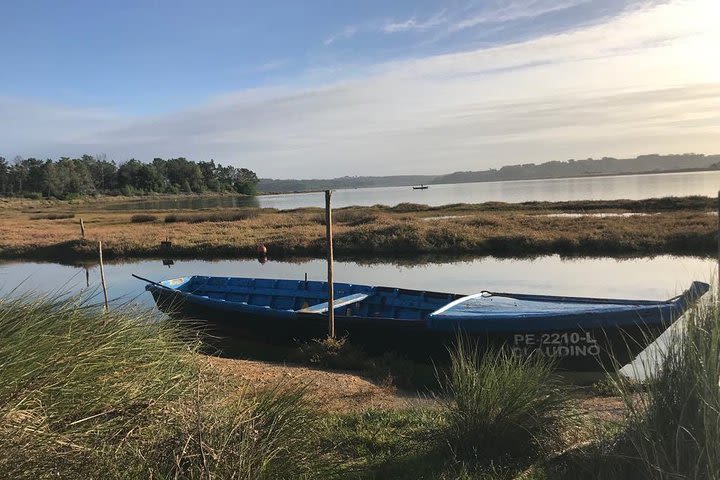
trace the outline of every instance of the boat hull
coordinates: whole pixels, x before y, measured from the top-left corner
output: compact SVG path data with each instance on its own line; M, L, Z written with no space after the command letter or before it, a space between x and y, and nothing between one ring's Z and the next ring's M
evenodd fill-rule
M481 349L506 347L518 355L542 355L553 359L560 370L592 372L614 369L629 362L664 331L672 321L647 323L640 321L615 328L587 328L542 329L484 332L471 332L460 329L441 331L428 329L424 320L411 321L405 320L395 321L384 318L347 317L336 313L336 333L371 354L392 351L415 361L442 363L448 359L448 350L461 334L464 338L478 343ZM213 334L231 342L235 338L275 345L292 345L326 336L328 329L327 316L323 314L277 315L271 310L264 312L241 312L209 306L203 302L198 303L179 293L167 288L149 288L159 308L174 318L201 320Z

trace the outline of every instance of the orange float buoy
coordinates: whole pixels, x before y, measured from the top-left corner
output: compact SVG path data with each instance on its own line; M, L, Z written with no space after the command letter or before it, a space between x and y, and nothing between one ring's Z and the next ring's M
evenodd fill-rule
M267 254L267 250L266 246L262 244L258 244L257 249L258 256L259 255L265 255Z

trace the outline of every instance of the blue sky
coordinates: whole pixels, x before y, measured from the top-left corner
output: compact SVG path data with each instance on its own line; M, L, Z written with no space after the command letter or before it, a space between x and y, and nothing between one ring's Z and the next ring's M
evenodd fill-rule
M261 176L288 177L396 173L431 173L484 168L518 162L660 152L720 150L718 117L720 73L712 54L720 47L714 25L720 17L716 0L455 0L444 2L417 1L147 2L47 1L3 2L0 6L0 155L50 156L106 153L117 161L184 155L197 160L210 158L255 169Z

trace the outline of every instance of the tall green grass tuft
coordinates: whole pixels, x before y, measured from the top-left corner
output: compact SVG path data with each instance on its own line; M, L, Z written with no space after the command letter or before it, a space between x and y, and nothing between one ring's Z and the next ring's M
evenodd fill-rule
M720 479L720 309L716 303L712 302L695 308L686 318L684 335L677 335L668 350L660 356L661 368L655 370L645 382L645 392L640 394L631 382L619 381L617 387L626 404L628 412L628 425L621 439L621 454L631 458L634 469L649 479Z
M196 347L186 336L168 323L156 321L147 312L113 312L103 314L72 299L26 297L12 300L0 300L0 478L231 478L246 479L315 477L332 471L332 462L313 445L316 420L300 387L275 388L258 394L240 392L231 398L203 380L203 372L197 360Z
M444 404L446 423L444 438L457 460L484 463L504 459L529 458L557 447L561 442L562 427L567 419L569 394L554 374L554 366L550 360L541 356L524 357L512 354L504 349L481 352L478 346L460 338L450 354L450 368L443 381L446 395L450 400Z

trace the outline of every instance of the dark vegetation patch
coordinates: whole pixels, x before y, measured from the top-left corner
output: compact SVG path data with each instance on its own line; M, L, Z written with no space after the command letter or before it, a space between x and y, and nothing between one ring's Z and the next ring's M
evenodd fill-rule
M621 211L643 213L665 212L682 210L697 211L712 211L717 209L717 199L703 196L688 196L686 197L667 197L636 200L586 200L553 202L545 201L532 201L515 203L499 202L487 202L476 204L469 204L463 203L438 206L410 203L401 203L393 207L381 206L373 207L380 210L399 213L420 212L484 211L489 212L522 211L556 211L577 213L599 211Z
M175 213L166 215L164 219L165 223L192 223L215 222L227 222L245 220L255 218L259 215L259 209L242 209L238 210L230 209L217 211L193 213Z
M39 214L30 216L30 220L52 220L67 219L74 218L76 214L70 213L48 213L46 214Z
M131 223L149 223L157 221L158 217L156 215L148 214L136 214L131 217Z
M412 390L423 390L435 388L437 384L435 370L432 366L413 362L392 352L388 352L378 356L368 355L363 349L348 342L346 338L328 338L301 343L293 358L298 361L318 367L339 370L344 370L357 372L383 385Z

